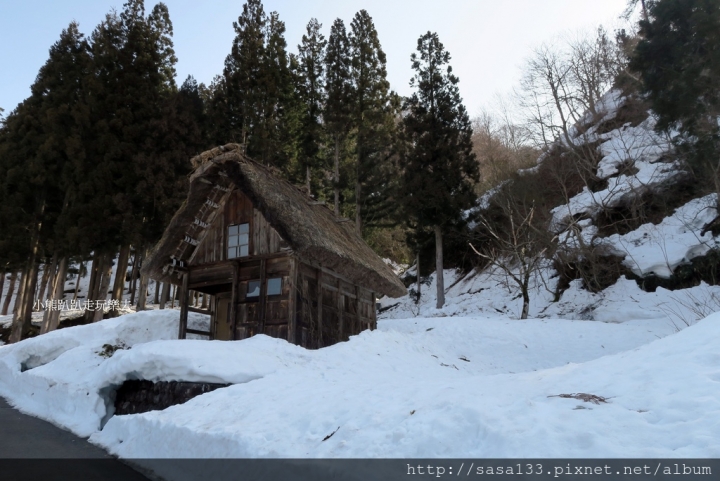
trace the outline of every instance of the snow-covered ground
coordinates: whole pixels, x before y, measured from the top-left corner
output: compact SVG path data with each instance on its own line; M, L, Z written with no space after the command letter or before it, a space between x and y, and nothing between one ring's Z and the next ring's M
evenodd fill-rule
M619 306L618 323L556 319L513 320L505 316L442 317L381 320L377 331L366 331L346 342L314 352L262 335L238 342L175 340L179 312L171 310L135 313L91 325L68 328L0 348L0 394L21 410L59 424L122 457L716 457L720 455L720 359L720 314L713 315L679 332L668 319L637 318ZM127 379L225 382L234 384L164 410L134 415L112 416L111 391ZM558 395L588 393L608 400L597 404Z

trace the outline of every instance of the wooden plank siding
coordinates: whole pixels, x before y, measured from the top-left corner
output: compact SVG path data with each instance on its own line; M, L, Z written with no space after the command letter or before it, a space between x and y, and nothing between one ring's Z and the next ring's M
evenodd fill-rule
M214 295L209 308L211 312L211 337L241 340L260 333L283 339L310 349L316 349L344 341L366 329L374 329L376 325L374 293L325 268L304 262L289 251L287 245L245 195L236 189L226 199L221 215L217 215L207 234L189 260L183 288L184 311L198 312L198 308L190 308L187 297L190 290ZM247 257L227 259L227 226L243 223L250 223L249 253ZM280 295L267 295L268 279L282 279ZM252 281L260 282L259 296L249 296L248 291ZM219 329L217 325L220 307L227 318ZM181 336L187 331L186 326L180 328Z
M376 324L375 316L374 293L359 286L354 285L326 270L315 268L305 263L301 263L298 272L298 295L296 300L298 307L297 329L298 343L307 348L316 349L347 340L350 336L359 334L362 330L375 328Z
M191 265L199 265L218 262L227 259L227 226L246 223L250 224L249 255L260 255L276 253L280 252L282 248L287 247L287 243L283 241L275 229L271 226L260 212L254 208L250 200L240 190L235 190L230 195L222 208L223 212L215 218L202 242L197 246L195 251L188 261Z

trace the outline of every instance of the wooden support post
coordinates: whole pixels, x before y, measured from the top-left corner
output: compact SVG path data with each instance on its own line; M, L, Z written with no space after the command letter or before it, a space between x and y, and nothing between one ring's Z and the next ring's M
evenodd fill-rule
M187 272L182 273L182 283L180 291L180 313L179 332L178 339L185 339L186 337L188 318L188 305L189 289L188 291L189 275L188 271Z
M264 334L266 307L266 294L267 290L266 285L266 281L267 277L266 272L266 260L261 258L260 265L260 290L259 311L259 315L258 332L255 334Z
M322 270L317 268L317 329L318 333L317 338L317 348L324 347L323 336L323 291Z
M237 314L237 306L239 298L239 262L233 262L232 279L232 286L231 299L229 309L231 333L230 340L236 340Z
M175 305L175 301L177 298L177 294L178 294L176 285L173 285L172 290L172 292L171 309L174 309Z
M371 313L372 319L371 330L373 330L377 329L377 315L376 317L377 312L376 297L375 292L372 292L372 306Z
M340 342L344 340L345 329L344 322L344 297L339 280L335 279L338 284L337 299L337 304L336 304L338 315L338 338L336 342Z
M361 317L361 292L360 288L356 284L355 289L355 293L356 299L355 298L356 324L356 328L358 332L354 332L353 334L359 334L363 329Z
M296 300L298 295L297 282L297 271L298 273L297 264L298 264L297 260L290 258L290 270L288 280L289 278L288 301L287 305L288 313L288 342L298 345L296 331L297 333L297 315Z
M163 282L162 285L162 291L160 301L160 309L165 309L170 293L170 283L168 282Z

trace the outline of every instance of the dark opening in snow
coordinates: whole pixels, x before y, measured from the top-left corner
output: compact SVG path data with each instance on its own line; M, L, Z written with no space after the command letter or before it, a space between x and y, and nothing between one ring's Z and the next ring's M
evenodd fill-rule
M128 380L117 390L115 400L115 415L134 414L157 410L162 410L173 405L181 404L199 395L213 391L217 389L229 386L231 384L204 383L192 382L166 381L153 382L145 380Z

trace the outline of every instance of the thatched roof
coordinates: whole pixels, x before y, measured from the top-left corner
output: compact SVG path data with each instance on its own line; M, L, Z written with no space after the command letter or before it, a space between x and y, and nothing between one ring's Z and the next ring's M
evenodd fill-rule
M174 257L176 261L187 261L196 247L182 242L186 237L197 238L197 227L194 222L207 199L221 186L236 187L249 197L255 206L284 240L288 242L295 255L312 263L329 269L347 278L352 282L382 295L398 297L406 293L405 287L392 271L362 239L357 233L353 223L336 217L328 207L315 202L298 188L274 175L270 169L246 158L238 144L229 144L207 151L191 160L196 170L191 174L188 197L171 221L160 240L144 263L142 271L154 279L177 284L179 278L168 274L168 267Z

